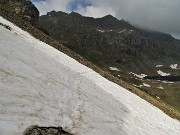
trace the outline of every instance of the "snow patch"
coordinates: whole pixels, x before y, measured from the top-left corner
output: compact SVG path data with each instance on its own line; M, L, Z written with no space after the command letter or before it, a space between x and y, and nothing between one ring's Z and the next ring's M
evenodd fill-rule
M170 76L172 74L163 72L160 70L158 70L157 73L162 76Z
M149 84L144 83L142 84L146 87L151 87Z
M164 88L161 86L157 87L157 89L159 89L163 90Z
M146 87L152 87L148 84L144 83L138 87L142 88L143 86Z
M175 82L163 81L161 82L168 84L173 84Z
M108 68L112 71L121 71L116 67L110 67Z
M159 67L163 67L163 65L156 65L157 69Z
M134 32L134 30L130 30L129 33L129 34L133 32Z
M123 33L127 30L125 29L123 30L117 33L121 34L119 33Z
M104 31L106 30L95 29L98 31L102 33L106 32Z
M132 85L139 88L140 86L134 84Z
M132 74L137 77L141 79L142 79L148 75L144 74L141 74L139 75L132 72L129 73Z
M171 63L170 68L175 69L180 69L180 68L176 68L178 67L178 64L172 64Z

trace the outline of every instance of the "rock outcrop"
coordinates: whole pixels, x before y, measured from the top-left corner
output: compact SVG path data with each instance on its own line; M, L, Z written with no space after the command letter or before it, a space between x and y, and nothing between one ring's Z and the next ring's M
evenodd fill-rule
M39 16L39 12L37 8L34 6L30 0L0 0L0 9L10 13L14 13L18 15L19 17L35 26L38 25Z
M23 135L70 135L70 134L64 131L64 129L63 131L61 127L43 127L33 126L31 127L30 127L25 131Z

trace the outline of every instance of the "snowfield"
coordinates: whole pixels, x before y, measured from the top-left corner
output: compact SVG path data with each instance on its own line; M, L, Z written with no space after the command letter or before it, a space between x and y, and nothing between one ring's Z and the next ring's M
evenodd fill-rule
M65 130L76 135L180 135L180 121L171 118L160 110L149 103L114 83L111 82L101 76L97 73L74 60L63 53L36 39L4 19L0 16L0 23L8 25L12 28L12 31L7 30L2 26L0 26L0 135L21 135L26 128L32 125L45 126L60 126Z

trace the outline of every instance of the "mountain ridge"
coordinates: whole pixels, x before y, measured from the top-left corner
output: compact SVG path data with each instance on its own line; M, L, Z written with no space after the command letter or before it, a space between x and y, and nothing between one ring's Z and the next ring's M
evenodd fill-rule
M123 19L120 19L120 20L113 16L114 15L109 14L101 17L95 18L87 16L84 16L79 13L78 13L74 11L73 11L69 13L68 13L61 11L57 11L53 10L49 12L48 11L46 15L42 15L39 17L42 17L48 15L54 14L59 15L57 14L68 15L74 15L74 16L76 15L80 17L82 17L88 19L93 19L98 21L99 20L110 21L115 20L113 21L117 23L118 22L124 23L123 22L130 26L132 28L142 30L142 31L147 33L150 32L148 33L153 33L159 35L163 35L167 37L175 39L170 33L169 35L169 33L165 33L149 29L143 28L137 26L137 27L132 25L132 24L128 22ZM180 41L179 39L176 39L176 40Z
M40 25L49 31L50 35L57 40L63 43L70 42L66 44L72 49L80 54L84 51L94 48L94 52L98 50L98 53L103 53L104 56L108 53L102 49L103 47L110 48L115 48L111 50L111 55L115 54L116 55L115 61L121 61L131 59L132 61L131 55L128 53L137 54L139 50L141 55L148 54L143 48L149 47L151 51L155 52L157 58L159 54L166 56L164 52L171 50L171 46L179 46L179 44L176 45L175 42L177 43L178 41L170 35L158 32L149 32L142 30L140 30L129 24L123 20L119 20L112 16L107 16L100 18L84 17L77 13L71 13L67 14L63 13L63 15L58 12L52 11L54 12L48 12L47 15L40 16ZM117 56L120 51L124 55L122 56ZM106 59L113 59L113 57L108 57L107 55ZM177 59L178 54L177 52L174 52L176 56ZM151 57L154 55L150 54L147 57ZM156 49L158 51L157 53L152 49ZM107 45L111 43L113 45ZM123 48L119 46L125 46ZM167 50L163 50L164 47ZM120 50L117 52L114 50ZM123 56L127 56L127 58L123 57ZM84 48L84 50L80 50Z

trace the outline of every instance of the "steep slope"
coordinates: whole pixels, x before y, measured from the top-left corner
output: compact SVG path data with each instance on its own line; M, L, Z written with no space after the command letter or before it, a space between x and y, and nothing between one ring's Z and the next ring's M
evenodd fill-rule
M47 13L47 15L41 16L39 22L42 27L48 31L49 35L60 42L84 57L90 61L97 65L104 70L109 72L116 77L125 81L134 86L139 88L153 97L166 103L180 111L180 93L179 89L180 83L180 68L173 69L169 66L175 64L180 65L180 41L175 39L170 35L158 32L154 32L140 29L134 27L123 20L119 20L114 17L110 15L100 18L84 17L77 13L73 12L69 14L60 11L58 12L53 11ZM158 73L160 72L169 73L169 76L164 77ZM142 75L140 74L146 75L143 77L137 77ZM163 67L156 67L159 65L163 65ZM142 85L147 84L149 85Z
M39 18L39 13L38 9L34 6L30 0L0 0L0 10L6 11L8 13L12 13L16 14L21 18L26 21L32 24L32 25L36 25L37 27Z
M2 33L0 37L0 101L0 135L16 135L22 134L25 129L31 125L46 126L59 126L70 133L78 135L90 135L94 134L101 135L113 135L117 134L130 135L137 135L141 134L152 135L180 135L180 122L171 118L158 109L142 99L104 78L92 70L82 65L73 59L44 43L36 39L4 19L0 16L0 23L12 28L9 30L0 25L0 33Z

